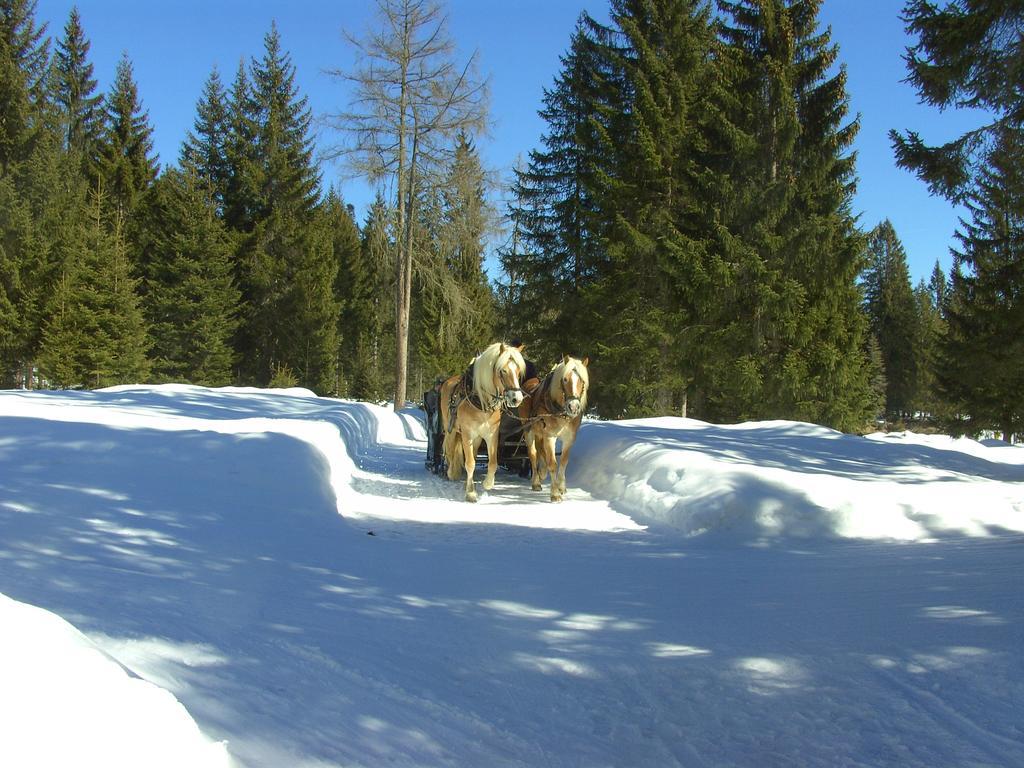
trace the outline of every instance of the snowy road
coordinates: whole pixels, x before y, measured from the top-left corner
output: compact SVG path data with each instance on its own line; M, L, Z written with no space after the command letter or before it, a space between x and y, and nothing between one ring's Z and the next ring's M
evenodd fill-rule
M1024 535L989 525L982 536L932 523L926 541L808 535L756 540L725 530L688 538L658 515L630 513L628 489L604 502L575 487L561 506L529 491L528 482L507 475L475 506L460 501L462 486L423 473L420 425L372 406L266 393L153 388L95 393L32 395L0 392L0 593L62 615L131 671L174 693L208 736L224 741L241 766L1024 766L1024 598ZM1023 481L1019 459L992 461L993 453L925 468L943 474L952 498L964 480L1013 504ZM815 491L793 485L792 496L813 498ZM943 479L920 480L925 497Z

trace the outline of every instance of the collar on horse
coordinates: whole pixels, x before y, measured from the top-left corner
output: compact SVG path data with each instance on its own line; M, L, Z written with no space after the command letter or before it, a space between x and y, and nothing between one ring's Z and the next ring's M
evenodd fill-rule
M555 371L553 368L545 377L542 381L536 392L539 393L538 404L543 401L546 405L551 415L560 416L567 416L566 409L570 402L579 401L580 397L564 397L565 393L563 389L563 404L559 405L550 394L550 389ZM531 407L531 414L536 413L536 408Z
M493 411L501 409L511 413L516 413L516 409L508 407L505 402L504 394L508 392L515 392L517 388L510 388L494 395L487 404L482 402L474 385L473 364L471 364L461 376L459 383L453 390L450 405L450 409L453 414L462 401L467 400L477 409L483 411Z

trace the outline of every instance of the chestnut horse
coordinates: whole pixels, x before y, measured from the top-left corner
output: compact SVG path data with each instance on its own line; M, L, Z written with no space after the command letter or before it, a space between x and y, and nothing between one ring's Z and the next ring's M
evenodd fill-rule
M444 432L444 454L448 464L448 479L455 480L464 469L466 474L465 501L476 502L477 496L473 479L476 453L482 440L487 444L488 465L483 487L487 491L493 487L497 464L499 426L503 408L516 409L522 402L524 397L521 386L525 363L519 348L496 341L474 359L468 371L460 376L454 376L445 381L441 390L441 413Z
M531 489L540 492L546 473L551 472L551 502L561 501L566 490L565 473L571 451L586 408L589 383L588 358L579 359L564 355L563 360L554 367L528 399L519 407L519 416L526 426L526 443L532 470ZM556 443L559 439L563 442L560 459L556 458ZM543 451L542 456L538 457L538 451Z

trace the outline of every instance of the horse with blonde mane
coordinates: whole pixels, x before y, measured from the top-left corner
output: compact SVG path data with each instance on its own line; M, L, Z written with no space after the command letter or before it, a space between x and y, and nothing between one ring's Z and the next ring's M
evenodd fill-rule
M483 484L485 491L493 488L497 465L499 427L503 409L515 410L523 401L522 378L526 367L520 349L497 341L489 346L475 358L466 373L450 377L441 387L441 413L444 432L444 453L448 466L448 478L455 481L464 470L466 474L465 501L475 502L477 497L473 478L476 454L482 440L486 443L488 458L487 472Z
M531 488L536 491L542 490L542 482L550 471L551 477L551 502L562 501L566 490L565 473L572 447L586 409L589 384L588 358L578 359L566 355L541 382L539 386L519 408L519 415L526 427L525 438L532 471ZM560 439L562 443L561 456L556 458L556 443Z

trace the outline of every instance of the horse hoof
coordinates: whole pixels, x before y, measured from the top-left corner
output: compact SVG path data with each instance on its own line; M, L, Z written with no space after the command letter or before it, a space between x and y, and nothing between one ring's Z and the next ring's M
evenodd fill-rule
M551 502L561 502L564 498L560 495L556 495L552 494L551 497Z
M539 483L535 485L531 485L531 490L534 491L538 492L542 490L542 487Z
M473 503L477 502L477 496L476 492L466 493L465 501Z
M491 490L494 486L494 478L488 478L483 481L482 485L485 490Z

